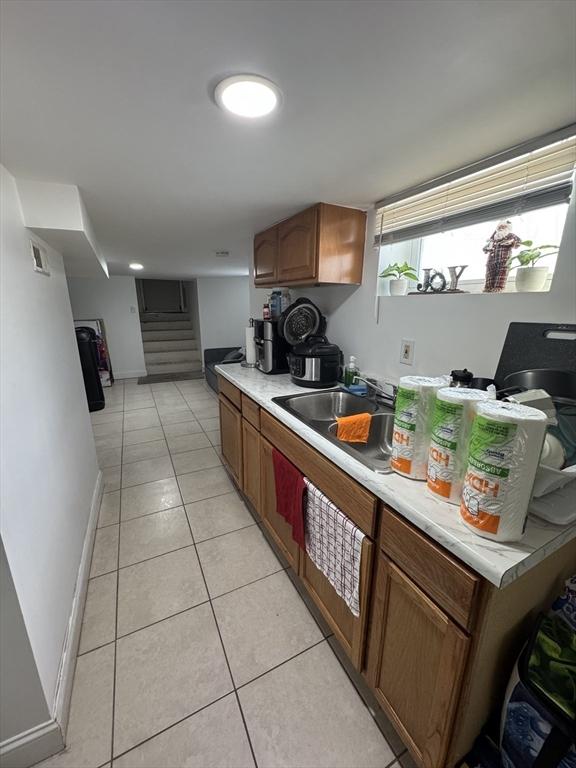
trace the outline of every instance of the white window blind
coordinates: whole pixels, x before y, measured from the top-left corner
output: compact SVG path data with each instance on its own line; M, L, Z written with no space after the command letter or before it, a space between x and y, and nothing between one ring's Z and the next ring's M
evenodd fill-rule
M457 178L446 183L383 205L377 209L376 230L376 243L383 244L411 239L488 220L511 216L525 211L569 201L576 158L576 135L567 138L472 173Z

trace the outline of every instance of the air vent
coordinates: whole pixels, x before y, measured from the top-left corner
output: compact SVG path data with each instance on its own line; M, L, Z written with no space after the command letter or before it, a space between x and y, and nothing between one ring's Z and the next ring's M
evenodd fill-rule
M49 276L50 274L46 249L34 240L30 240L31 251L33 262L33 267L35 271Z

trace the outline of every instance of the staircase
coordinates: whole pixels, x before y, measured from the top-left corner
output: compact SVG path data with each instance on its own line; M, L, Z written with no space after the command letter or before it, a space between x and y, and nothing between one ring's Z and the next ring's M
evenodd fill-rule
M147 313L140 316L142 335L146 366L148 375L186 373L202 371L201 360L193 325L187 313Z

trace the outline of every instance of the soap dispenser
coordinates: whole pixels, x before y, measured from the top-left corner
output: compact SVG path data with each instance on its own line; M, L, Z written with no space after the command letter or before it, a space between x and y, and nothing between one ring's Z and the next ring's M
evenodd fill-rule
M357 365L356 358L355 356L351 355L349 359L349 363L345 366L344 373L344 385L348 387L354 384L356 377L359 373L359 369Z

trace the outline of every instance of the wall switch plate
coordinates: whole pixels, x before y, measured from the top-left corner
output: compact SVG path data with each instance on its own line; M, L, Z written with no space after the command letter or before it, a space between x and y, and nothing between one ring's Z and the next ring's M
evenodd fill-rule
M136 313L136 307L134 306L130 306L130 312L132 313Z
M414 340L407 340L403 339L401 342L400 363L407 365L412 365L414 361L414 350L415 344Z

